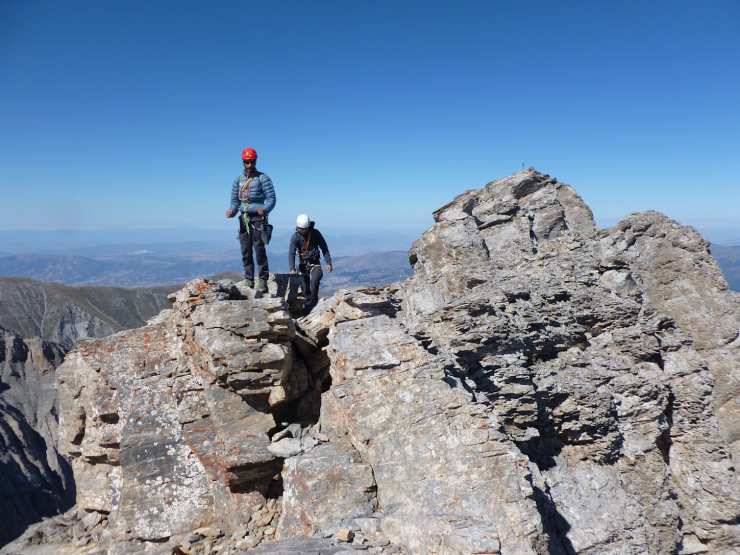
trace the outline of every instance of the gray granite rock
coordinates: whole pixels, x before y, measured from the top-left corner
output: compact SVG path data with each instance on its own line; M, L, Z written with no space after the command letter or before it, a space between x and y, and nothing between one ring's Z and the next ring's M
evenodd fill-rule
M461 195L435 213L436 222L410 249L415 275L394 290L344 292L325 302L299 324L329 355L332 386L322 401L321 427L331 437L347 437L374 471L383 532L415 552L472 552L477 549L502 552L599 553L737 552L740 493L731 454L737 451L739 297L731 293L698 233L656 213L632 215L613 228L597 232L590 211L571 188L531 169Z
M435 224L416 241L408 255L415 274L401 285L343 291L321 301L309 316L295 320L289 316L290 278L272 283L274 297L255 298L252 290L227 282L193 281L172 297L174 307L140 329L81 344L58 370L61 450L71 458L77 485L76 509L33 526L3 553L98 552L109 553L275 553L472 553L535 554L738 553L740 494L733 457L738 455L738 369L740 365L740 299L728 287L699 234L657 213L633 214L612 229L596 230L591 212L570 186L529 169L459 196L434 213Z
M705 241L694 231L656 213L632 215L613 228L595 232L589 210L568 186L529 170L466 194L435 214L438 222L416 242L410 254L415 273L400 292L404 310L398 317L439 357L453 358L452 372L493 413L498 429L531 459L536 496L552 548L583 553L620 552L663 553L681 549L684 536L713 552L733 552L739 547L737 520L740 504L737 478L729 451L737 451L737 387L739 314L737 296L730 293Z
M284 490L282 504L283 509L277 529L277 538L288 538L293 536L333 534L351 518L372 513L376 509L375 484L372 467L362 461L360 455L349 443L338 440L317 447L302 455L288 459L283 470Z
M55 368L63 361L65 349L60 345L43 341L39 338L23 338L0 328L0 515L0 546L21 534L28 525L44 517L63 512L74 503L74 484L70 467L56 451L57 438Z
M293 351L294 327L280 300L244 298L232 287L195 280L176 294L170 313L143 328L124 332L101 340L84 342L71 353L57 373L60 409L59 450L70 458L77 487L77 508L107 515L109 549L132 542L164 542L203 526L218 526L230 531L245 522L274 494L272 488L279 475L283 462L270 451L270 435L279 427L272 409L287 405L310 388L306 366ZM94 516L80 522L84 529L93 528Z
M251 550L248 552L257 555L337 555L341 553L348 553L347 548L327 539L317 538L297 537L269 544L256 549Z

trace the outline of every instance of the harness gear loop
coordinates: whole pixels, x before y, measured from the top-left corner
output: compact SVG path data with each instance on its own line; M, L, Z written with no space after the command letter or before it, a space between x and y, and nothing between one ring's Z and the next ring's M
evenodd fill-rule
M249 177L244 183L241 187L239 193L238 197L240 201L244 202L248 202L249 194L249 190L254 177ZM250 232L250 220L248 212L242 212L242 220L244 225L245 231Z
M301 260L304 260L310 249L310 243L312 235L313 230L309 230L309 231L305 239L302 247L300 251L300 256Z

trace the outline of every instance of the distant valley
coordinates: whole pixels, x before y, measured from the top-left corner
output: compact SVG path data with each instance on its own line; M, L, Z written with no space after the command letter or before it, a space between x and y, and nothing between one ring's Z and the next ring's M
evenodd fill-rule
M143 248L138 251L120 252L94 257L70 255L16 255L0 257L0 276L22 277L74 286L84 286L149 287L180 284L199 276L208 276L224 272L242 273L242 262L234 253L204 252L177 254L159 254ZM356 256L334 256L335 272L326 275L321 287L326 291L361 285L379 285L404 279L411 274L406 251L387 251ZM269 258L271 272L283 273L288 271L288 253L270 253Z
M220 255L158 255L147 252L134 254L122 253L104 258L95 258L66 255L14 255L0 258L0 276L13 276L0 278L0 327L22 337L40 337L69 349L80 339L106 336L121 330L137 327L169 306L167 295L195 277L226 277L237 280L241 278L241 263L239 259ZM406 251L391 251L358 256L335 257L335 272L325 272L320 294L327 297L338 289L366 285L380 285L403 280L411 274ZM286 272L288 268L287 254L270 255L271 271Z
M102 285L128 287L137 287L181 283L198 275L208 275L223 271L238 269L238 260L201 260L187 256L174 256L170 255L158 256L144 252L96 258L68 255L14 255L0 258L0 276L26 277L48 282L54 282L77 286L88 285Z
M713 255L717 260L726 278L731 289L736 291L740 291L740 246L722 246L712 244L711 251Z
M81 339L103 337L122 330L140 326L169 305L166 297L173 287L147 288L84 287L75 288L55 283L45 283L25 278L0 278L0 327L20 337L40 337L44 340L57 343L67 350Z

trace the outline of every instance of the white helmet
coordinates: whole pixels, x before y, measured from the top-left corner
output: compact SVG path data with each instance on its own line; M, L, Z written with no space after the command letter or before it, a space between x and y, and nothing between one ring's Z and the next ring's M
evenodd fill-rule
M296 225L298 228L305 229L309 227L310 223L310 219L308 215L304 214L301 214L297 217L296 221Z

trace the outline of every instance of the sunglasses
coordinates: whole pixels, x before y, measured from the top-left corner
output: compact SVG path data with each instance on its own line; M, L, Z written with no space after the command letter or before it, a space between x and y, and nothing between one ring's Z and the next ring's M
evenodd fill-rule
M254 165L256 162L256 160L243 160L243 164L248 165Z

